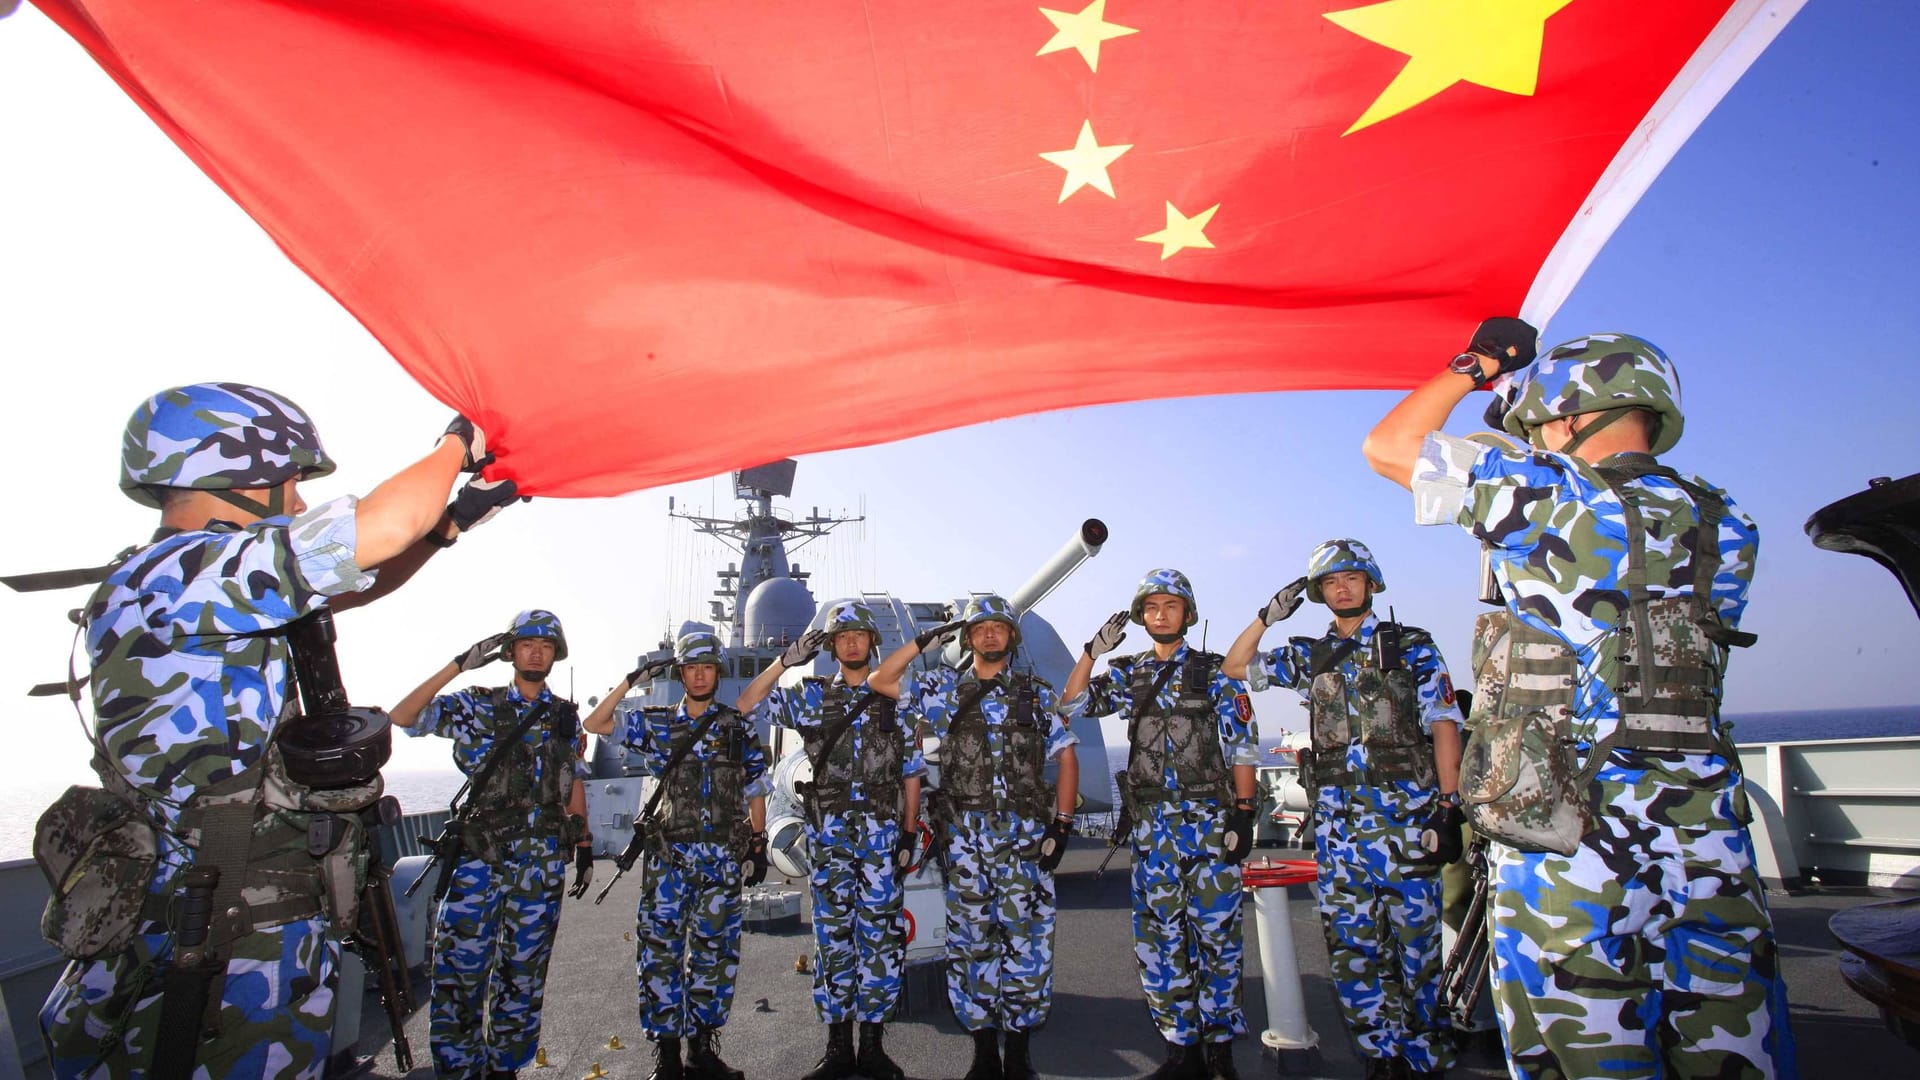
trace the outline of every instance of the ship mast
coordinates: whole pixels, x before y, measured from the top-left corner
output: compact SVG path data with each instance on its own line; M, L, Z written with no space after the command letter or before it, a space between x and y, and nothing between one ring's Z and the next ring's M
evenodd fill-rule
M698 532L705 534L741 554L740 562L718 572L720 587L713 592L712 615L716 625L723 627L730 647L743 642L745 601L754 588L770 578L789 577L805 582L809 574L792 566L788 556L845 523L863 521L865 516L822 515L816 506L806 518L796 520L772 504L775 496L790 498L798 462L791 458L782 460L734 472L735 497L746 505L732 520L675 511L669 502L669 516L689 521Z

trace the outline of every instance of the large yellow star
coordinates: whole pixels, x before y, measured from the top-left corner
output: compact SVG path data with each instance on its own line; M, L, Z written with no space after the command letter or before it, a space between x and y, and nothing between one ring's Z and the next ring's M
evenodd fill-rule
M1536 87L1546 20L1572 0L1388 0L1365 7L1325 13L1327 19L1365 39L1407 55L1409 60L1392 82L1344 134L1350 134L1416 106L1461 81L1517 95L1532 96Z
M1162 245L1161 257L1162 261L1188 247L1212 249L1216 246L1206 237L1204 230L1221 205L1217 204L1191 217L1184 215L1169 201L1166 205L1167 223L1164 229L1136 239L1143 242L1158 243Z
M1104 18L1104 7L1106 0L1093 0L1086 8L1077 13L1068 13L1042 7L1040 11L1056 28L1055 34L1041 47L1036 55L1045 55L1071 48L1077 50L1092 70L1097 71L1101 42L1136 33L1137 29L1106 22Z
M1089 120L1084 121L1074 147L1068 150L1039 153L1042 158L1064 169L1066 174L1058 201L1063 202L1072 194L1084 186L1091 186L1113 198L1115 194L1107 169L1116 159L1132 148L1132 144L1097 145Z

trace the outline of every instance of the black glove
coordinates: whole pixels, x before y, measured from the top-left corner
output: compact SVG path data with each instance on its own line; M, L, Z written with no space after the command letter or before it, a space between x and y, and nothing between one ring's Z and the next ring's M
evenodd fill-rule
M927 652L937 644L942 642L964 625L964 621L952 621L929 629L918 634L914 639L915 644L919 651L923 653Z
M571 898L582 898L592 882L594 874L594 857L591 847L583 845L576 847L576 880L567 895Z
M1126 625L1130 618L1130 611L1120 611L1109 617L1084 646L1085 654L1091 659L1095 659L1116 649L1126 637Z
M509 478L491 481L480 479L477 475L462 486L447 507L447 512L461 532L467 532L489 520L505 507L515 501L530 501L531 496L518 496L516 483Z
M896 878L902 878L914 867L919 851L919 829L909 830L902 828L896 842L894 850L894 870Z
M768 840L764 830L752 832L745 857L741 861L742 884L746 887L757 886L763 882L768 872L768 861L767 854Z
M1050 873L1057 869L1063 858L1067 847L1067 841L1072 831L1071 821L1056 817L1047 826L1041 840L1038 866L1042 870Z
M1459 861L1463 853L1463 828L1466 819L1460 807L1449 802L1436 802L1420 835L1420 842L1427 854L1412 859L1419 864L1429 866L1442 866Z
M831 636L825 629L814 629L806 632L796 641L789 644L779 658L782 667L790 670L798 667L812 660Z
M1253 838L1253 810L1236 805L1225 814L1222 844L1222 860L1227 866L1239 865L1251 851Z
M467 649L454 655L452 661L460 672L474 671L500 658L500 649L511 639L511 632L500 632L481 639Z
M1522 319L1510 317L1499 317L1485 320L1477 327L1469 346L1469 351L1494 359L1498 365L1498 374L1506 374L1524 369L1536 358L1538 331Z
M671 670L675 663L675 657L669 656L647 658L633 671L627 675L626 680L630 688L644 686Z
M1271 626L1278 622L1285 620L1295 613L1303 602L1303 596L1309 584L1308 579L1302 576L1279 590L1257 614L1264 626Z
M461 440L464 450L464 456L460 471L476 474L494 461L494 456L487 448L484 434L464 415L456 415L442 434L455 436Z

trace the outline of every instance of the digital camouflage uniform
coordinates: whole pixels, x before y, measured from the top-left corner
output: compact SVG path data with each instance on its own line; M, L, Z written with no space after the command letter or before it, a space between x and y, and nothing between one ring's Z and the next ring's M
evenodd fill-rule
M1022 1033L1044 1022L1050 1009L1056 903L1053 875L1037 865L1042 837L1056 804L1047 784L1025 794L1010 787L1007 765L1018 752L1050 759L1079 741L1060 720L1054 690L1041 679L1020 676L1032 689L1031 724L1016 721L1018 691L1013 673L1003 669L966 718L972 734L956 739L956 709L980 684L975 674L942 667L920 678L902 699L942 743L942 789L953 810L947 841L946 927L947 979L950 1002L960 1025L971 1033L996 1029ZM953 780L963 754L990 761L990 779L979 801L985 808L966 808Z
M895 700L878 694L836 741L828 768L814 773L814 799L848 803L848 810L819 812L807 825L813 868L810 880L816 949L813 998L821 1019L830 1023L849 1020L880 1024L888 1019L900 992L904 949L903 888L893 866L902 823L900 780L926 774L919 741L899 719ZM838 673L829 680L810 676L794 687L772 690L754 715L757 721L776 723L801 732L810 760L817 757L821 739L868 691L849 687ZM882 774L891 774L885 797L868 802L868 787Z
M463 774L474 775L536 705L548 704L548 716L530 726L490 776L487 792L472 795L478 806L495 799L535 804L530 808L486 812L451 876L449 890L436 910L430 1040L436 1075L456 1077L519 1069L532 1062L540 1040L545 978L558 929L566 869L577 837L565 822L565 802L574 781L576 707L543 687L531 703L513 685L504 689L505 710L496 711L496 690L475 687L433 698L407 731L410 736L441 735L454 740L454 762ZM542 788L559 797L540 806Z
M1514 1077L1797 1076L1777 947L1753 858L1737 761L1728 753L1621 749L1609 753L1584 793L1594 816L1572 855L1492 845L1494 990ZM1567 734L1583 762L1594 744L1613 737L1622 715L1617 686L1627 583L1622 573L1628 535L1624 505L1594 466L1566 454L1492 446L1435 432L1425 441L1413 475L1417 519L1423 524L1457 523L1488 546L1495 578L1510 616L1566 645L1578 664ZM1746 605L1757 546L1756 526L1727 499L1716 537L1699 537L1697 502L1671 479L1649 475L1620 485L1647 525L1646 585L1655 596L1693 596L1694 551L1717 548L1720 564L1709 585L1713 604L1727 624L1736 624ZM1556 363L1623 339L1598 335L1556 350L1528 374L1552 379ZM1501 688L1477 685L1473 725L1482 725ZM1601 466L1652 465L1647 455L1619 453ZM1678 434L1674 423L1654 448L1662 452Z
M1359 645L1335 667L1343 697L1335 707L1349 718L1346 744L1322 750L1323 735L1315 734L1315 837L1319 907L1343 1017L1365 1057L1406 1060L1414 1071L1438 1071L1449 1067L1455 1054L1437 1007L1441 960L1439 868L1414 864L1410 858L1425 854L1419 838L1437 794L1431 750L1425 748L1416 779L1383 779L1369 743L1361 688L1381 686L1379 618L1369 611L1352 637ZM1401 632L1401 669L1409 673L1420 732L1429 738L1434 721L1460 721L1445 663L1427 634L1409 626ZM1320 639L1300 637L1254 658L1248 669L1249 683L1256 692L1272 685L1294 688L1311 702L1316 693L1312 661L1344 640L1332 628ZM1347 769L1346 782L1322 783L1336 769Z
M1136 816L1131 837L1134 948L1149 1009L1165 1041L1182 1046L1229 1041L1247 1031L1240 995L1243 968L1242 869L1222 860L1226 812L1233 798L1232 767L1258 764L1257 734L1245 684L1222 673L1218 656L1198 653L1183 642L1167 661L1158 661L1152 651L1110 660L1108 672L1091 680L1084 698L1068 704L1070 717L1123 714L1131 738L1142 742L1128 755ZM1145 698L1169 663L1175 667L1143 718L1135 707L1134 692ZM1188 687L1189 669L1198 678ZM1191 776L1182 784L1183 766Z
M374 576L355 565L355 499L329 501L292 519L274 517L241 529L219 521L194 531L160 530L153 542L120 564L88 603L86 639L98 736L111 769L137 789L161 832L161 862L148 893L165 897L192 856L177 835L183 803L216 787L249 786L244 776L261 776L269 742L294 697L286 637L267 633L324 606L325 597L366 589ZM327 1065L338 985L339 944L324 913L258 928L236 939L220 989L220 1037L201 1046L200 1065L213 1077L319 1077ZM40 1013L56 1076L142 1076L151 1061L160 1014L160 976L145 965L171 959L171 935L149 915L130 951L68 966ZM298 850L304 851L305 816L287 812L285 820L298 823Z
M666 832L661 847L646 852L636 928L640 1026L650 1039L680 1038L723 1027L729 1015L740 953L742 873L739 858L747 846L747 801L768 791L768 761L753 722L716 700L707 709L723 712L676 768L660 810ZM622 714L615 733L627 751L640 756L649 775L660 778L677 738L686 739L707 715L689 718L684 701L670 710L631 710Z

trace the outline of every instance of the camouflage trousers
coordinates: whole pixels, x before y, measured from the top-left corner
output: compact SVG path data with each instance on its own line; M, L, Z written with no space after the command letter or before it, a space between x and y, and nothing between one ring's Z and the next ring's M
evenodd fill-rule
M505 846L498 863L469 858L455 868L448 893L437 909L432 957L433 982L428 1039L436 1075L446 1077L483 1076L490 1070L513 1070L531 1063L539 1042L546 972L557 933L566 867L556 838L545 836L520 838Z
M830 1023L853 1019L875 1023L887 1021L900 994L904 948L903 891L893 868L893 854L900 824L865 814L827 814L810 839L814 868L810 879L816 954L813 1001L822 1020Z
M1406 783L1320 788L1315 811L1318 899L1334 981L1345 1023L1365 1057L1405 1059L1414 1071L1442 1070L1451 1064L1455 1053L1437 1006L1441 962L1440 883L1433 871L1410 864L1408 856L1420 853L1419 834L1431 795Z
M717 1029L726 1023L733 998L739 959L742 927L740 867L725 845L698 842L671 844L669 857L646 856L642 896L638 906L636 929L640 1027L650 1038L691 1036L698 1029Z
M324 1075L329 1057L338 982L339 945L325 935L325 922L313 918L255 931L236 940L221 989L220 1037L200 1046L199 1065L212 1080L266 1078L316 1078ZM169 948L170 933L143 933L128 951L100 960L70 963L43 1006L40 1018L54 1075L64 1080L81 1077L123 1079L147 1076L160 1023L162 975L149 964Z
M1188 1047L1203 1041L1228 1041L1247 1032L1240 997L1242 969L1242 874L1239 866L1220 861L1225 817L1216 805L1201 803L1155 804L1134 827L1132 881L1135 952L1150 1013L1164 1040Z
M960 1025L969 1032L987 1029L1026 1030L1045 1022L1051 1003L1053 960L1052 948L1056 906L1053 876L1039 868L1036 861L1044 824L1007 812L968 811L959 813L948 838L946 901L947 984L950 1002Z
M1527 853L1496 843L1491 849L1494 991L1511 1074L1516 1078L1795 1077L1797 1069L1778 952L1746 828L1738 775L1715 757L1617 752L1593 782L1597 819L1574 855Z

